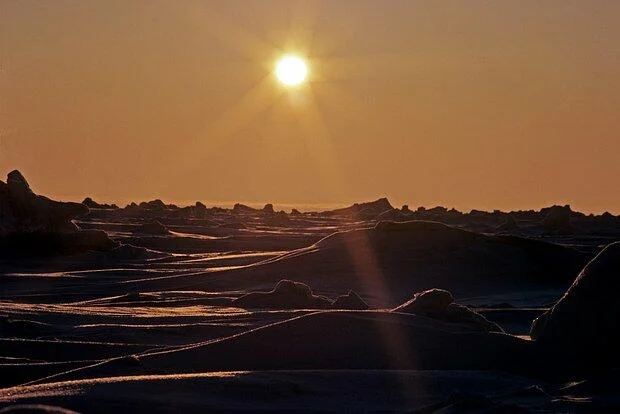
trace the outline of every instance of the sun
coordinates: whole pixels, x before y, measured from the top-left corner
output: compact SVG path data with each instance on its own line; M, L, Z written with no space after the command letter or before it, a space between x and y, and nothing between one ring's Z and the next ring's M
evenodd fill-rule
M309 71L306 61L302 58L295 55L289 54L282 57L277 61L275 69L275 74L280 83L286 86L297 86L302 84L307 79Z

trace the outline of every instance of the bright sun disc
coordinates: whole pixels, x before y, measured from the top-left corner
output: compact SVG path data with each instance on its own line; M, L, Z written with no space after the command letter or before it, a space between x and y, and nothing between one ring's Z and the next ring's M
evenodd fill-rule
M286 55L277 62L275 73L278 80L283 84L287 86L295 86L304 82L308 75L308 67L305 61L300 57L292 55Z

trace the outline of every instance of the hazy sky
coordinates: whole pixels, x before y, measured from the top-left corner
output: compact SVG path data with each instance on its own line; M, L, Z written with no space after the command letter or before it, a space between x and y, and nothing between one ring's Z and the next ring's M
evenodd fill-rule
M552 203L570 203L579 210L620 212L620 1L366 0L79 1L0 1L0 175L18 167L38 192L55 197L78 200L87 195L104 202L160 198L170 201L219 200L268 201L277 203L343 203L387 196L396 204L493 209L539 208ZM311 70L310 83L295 92L283 89L272 77L273 64L281 53L294 51L307 56Z

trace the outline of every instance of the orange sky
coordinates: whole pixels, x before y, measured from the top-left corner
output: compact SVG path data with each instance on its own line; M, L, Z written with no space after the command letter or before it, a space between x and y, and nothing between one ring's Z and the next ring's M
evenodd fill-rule
M161 198L168 201L219 200L311 204L349 203L386 195L396 204L494 209L538 208L553 203L568 203L583 211L620 213L620 115L620 1L345 0L305 1L284 0L160 1L0 1L0 174L19 168L39 193L66 199L92 198L109 202ZM285 90L270 75L279 53L291 51L307 55L311 66L311 82L296 92Z

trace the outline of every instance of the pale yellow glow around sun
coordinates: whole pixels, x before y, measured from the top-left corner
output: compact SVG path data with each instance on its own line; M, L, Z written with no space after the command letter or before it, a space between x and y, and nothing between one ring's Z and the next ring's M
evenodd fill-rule
M307 79L309 71L306 61L301 57L294 55L285 55L278 60L275 70L275 74L279 82L286 86L296 86L302 84Z

